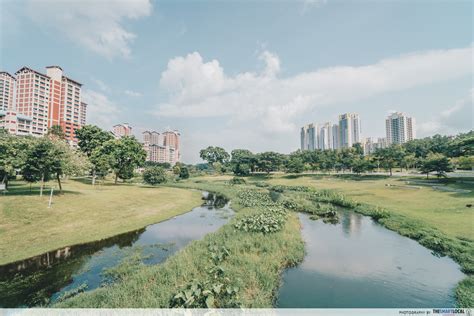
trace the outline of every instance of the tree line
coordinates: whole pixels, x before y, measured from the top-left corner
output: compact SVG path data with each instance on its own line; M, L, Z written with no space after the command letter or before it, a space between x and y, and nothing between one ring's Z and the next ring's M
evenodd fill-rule
M146 183L153 184L161 183L167 180L166 170L171 169L171 165L166 163L162 164L150 162L146 162L146 153L141 143L133 136L127 136L115 139L111 133L92 125L87 125L75 131L78 140L77 148L73 148L67 143L65 135L60 126L54 126L48 130L47 136L41 138L30 136L17 136L9 134L4 130L0 128L0 181L8 188L9 180L19 174L24 181L31 183L40 182L40 195L42 195L45 182L55 179L61 192L62 188L61 178L69 176L91 176L93 186L98 178L103 178L112 173L116 184L119 178L124 181L133 178L137 169L144 167L143 178ZM185 165L179 164L173 167L172 172L180 178L189 178L189 171Z
M401 145L392 145L385 148L377 148L373 153L365 155L361 144L356 144L352 147L335 150L299 150L288 155L270 151L259 153L253 153L246 149L233 149L229 155L223 148L210 146L200 151L200 157L207 162L218 172L230 171L239 176L243 176L258 172L284 171L290 173L300 173L304 171L339 172L351 172L359 174L376 170L384 169L392 175L395 168L402 170L415 169L424 174L434 173L439 177L446 176L446 173L456 169L474 169L474 130L454 137L437 135L430 137L410 141Z

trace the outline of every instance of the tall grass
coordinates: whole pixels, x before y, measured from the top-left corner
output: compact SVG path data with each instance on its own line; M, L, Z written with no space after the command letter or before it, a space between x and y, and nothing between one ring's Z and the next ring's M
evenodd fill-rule
M238 211L235 217L216 232L207 235L201 240L192 243L160 265L139 267L132 275L128 274L126 279L89 292L83 293L59 303L55 307L159 307L164 308L173 306L183 295L183 291L194 289L198 292L198 287L204 288L209 281L209 269L213 267L210 257L209 245L224 247L229 254L219 265L228 281L229 288L238 289L229 301L217 295L213 296L215 306L272 307L280 281L280 275L285 268L296 264L301 261L304 255L304 245L301 237L299 221L295 213L290 213L280 229L270 233L250 232L235 228L235 224L244 219L260 214L272 201L267 199L259 200L264 194L258 191L242 194L241 188L237 185L230 186L223 183L198 183L190 181L185 186L197 189L218 192L230 198L234 209ZM206 301L196 297L201 303ZM181 299L178 303L184 303Z

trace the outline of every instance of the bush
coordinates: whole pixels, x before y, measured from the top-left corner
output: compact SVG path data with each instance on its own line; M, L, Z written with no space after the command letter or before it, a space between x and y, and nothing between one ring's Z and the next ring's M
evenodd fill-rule
M232 185L246 184L246 183L245 179L238 177L234 177L228 182Z
M166 182L166 175L165 171L162 167L154 166L152 167L146 168L144 172L143 173L143 179L146 184L154 185L164 183Z
M181 179L188 179L190 175L189 172L188 168L184 166L182 166L181 168L180 166L179 177Z

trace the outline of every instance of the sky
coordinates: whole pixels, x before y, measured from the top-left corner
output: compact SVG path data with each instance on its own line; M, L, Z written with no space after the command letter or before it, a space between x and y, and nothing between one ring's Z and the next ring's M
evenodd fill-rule
M473 129L474 116L473 103L473 3L469 1L358 1L307 0L295 1L115 0L2 0L0 4L0 70L14 73L24 65L44 73L46 65L60 65L67 76L83 83L83 100L89 104L87 122L110 130L114 124L126 122L132 126L139 141L144 130L178 129L182 136L182 160L187 163L200 163L199 150L208 146L221 146L228 150L244 148L257 152L272 150L287 153L298 149L300 127L309 123L336 122L339 114L351 112L360 114L363 137L384 137L385 117L392 111L402 111L417 119L417 137L464 132Z

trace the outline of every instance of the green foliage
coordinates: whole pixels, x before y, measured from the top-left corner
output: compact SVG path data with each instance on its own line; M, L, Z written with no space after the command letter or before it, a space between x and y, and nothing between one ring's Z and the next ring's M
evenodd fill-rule
M231 152L231 157L232 157L230 162L231 168L235 175L244 176L248 175L255 170L257 161L256 157L253 153L248 150L242 149L236 149Z
M245 179L244 179L240 177L234 177L228 182L232 185L237 185L246 184L246 183Z
M285 160L285 156L279 153L273 152L265 152L257 154L257 169L264 172L269 173L273 171L277 171L283 164Z
M189 170L186 166L182 166L181 168L180 166L179 178L182 179L188 179L190 175Z
M453 167L447 157L441 154L430 153L426 158L421 164L420 171L428 176L430 172L436 172L438 178L443 176L444 177L446 176L446 172L452 171Z
M110 163L115 175L115 183L118 177L124 180L132 178L134 169L142 165L145 161L146 157L146 153L144 150L142 145L133 137L126 136L115 140L110 140L104 144L100 152L103 157L109 157Z
M48 129L47 135L51 138L53 138L61 140L65 140L66 138L66 136L61 126L59 125L54 125Z
M281 230L286 220L287 216L285 210L281 207L276 206L268 208L264 212L243 218L233 225L234 227L239 230L247 232L257 232L265 234L272 233L276 232Z
M292 157L291 155L286 164L286 172L291 173L300 173L304 171L304 164L302 159L298 157Z
M165 170L161 167L155 166L151 167L149 167L144 170L143 175L143 179L146 184L154 185L164 183L167 181L166 174Z
M208 246L210 257L211 266L207 268L208 277L202 281L194 280L187 284L184 288L174 295L170 301L170 306L174 308L215 308L224 307L228 308L235 307L239 307L238 294L239 288L233 284L230 278L225 276L225 270L220 264L226 260L230 255L229 250L223 246L219 247L214 243Z
M247 207L259 207L274 206L275 204L271 199L269 195L268 194L261 191L248 189L243 190L239 191L237 197L238 197L237 202L241 205Z
M87 290L88 286L87 283L82 283L81 285L75 288L65 292L60 296L59 297L56 301L58 303L70 298L71 298Z
M229 161L230 156L223 148L219 147L216 147L210 146L200 151L200 158L206 161L210 164L219 163L223 164Z
M458 284L455 291L455 295L457 303L457 306L467 308L472 308L474 305L474 276L469 276L471 277L466 278Z

